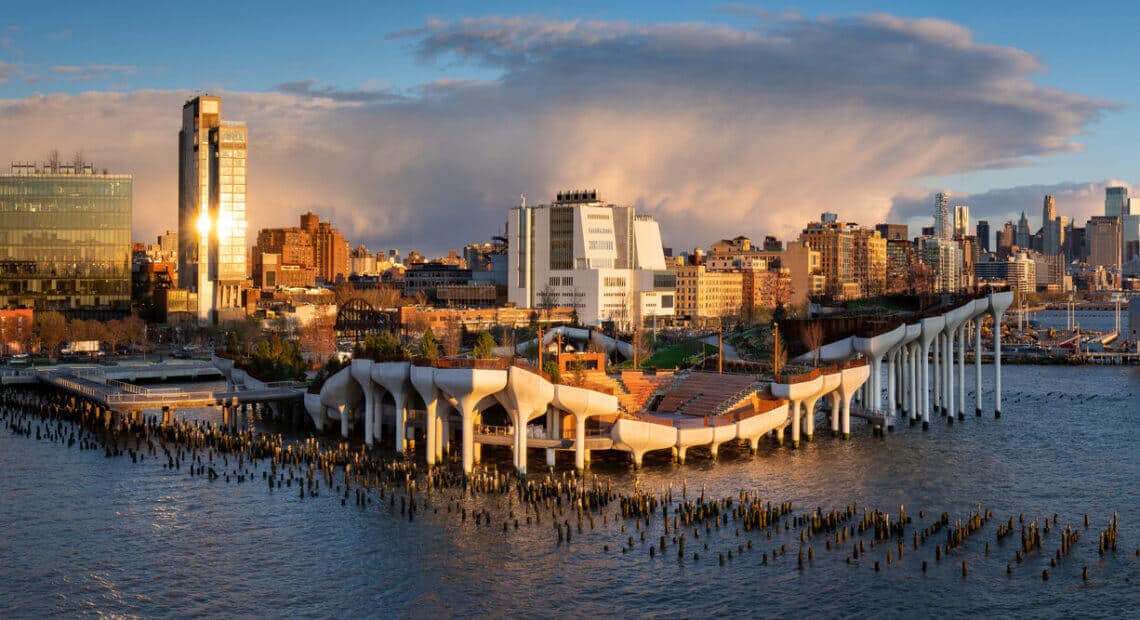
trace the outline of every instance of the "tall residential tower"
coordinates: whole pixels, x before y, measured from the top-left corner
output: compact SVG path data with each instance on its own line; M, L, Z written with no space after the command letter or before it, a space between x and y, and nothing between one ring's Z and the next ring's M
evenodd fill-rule
M246 187L247 129L243 123L222 123L221 98L205 95L187 101L183 106L182 127L179 133L179 280L181 287L198 292L198 319L213 322L240 317L242 312L241 292L247 278L246 253Z

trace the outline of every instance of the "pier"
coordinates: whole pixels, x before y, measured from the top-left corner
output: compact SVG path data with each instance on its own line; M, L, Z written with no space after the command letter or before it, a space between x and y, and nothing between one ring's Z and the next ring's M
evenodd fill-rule
M721 444L743 440L755 452L760 439L771 432L780 445L790 433L792 447L813 439L817 404L826 404L832 435L850 438L852 417L865 420L878 432L891 431L900 415L928 429L932 412L952 421L963 418L966 410L966 349L974 348L975 414L982 414L981 359L983 322L989 318L996 327L1014 299L1009 291L954 298L940 307L887 322L870 322L851 334L822 343L818 357L825 366L800 375L764 379L758 376L701 372L649 374L630 370L617 375L589 372L579 384L555 383L527 363L502 360L352 360L349 366L332 375L317 392L304 394L305 408L319 432L335 424L344 438L361 431L366 444L373 445L391 428L397 453L409 454L420 441L428 464L433 466L457 445L467 474L482 460L482 445L510 446L517 472L526 474L528 449L545 449L548 467L554 467L557 451L573 451L576 469L587 468L593 450L624 450L639 467L646 452L668 450L682 463L691 447L707 449L715 459ZM991 407L996 418L1001 414L1001 332L993 328L994 388Z

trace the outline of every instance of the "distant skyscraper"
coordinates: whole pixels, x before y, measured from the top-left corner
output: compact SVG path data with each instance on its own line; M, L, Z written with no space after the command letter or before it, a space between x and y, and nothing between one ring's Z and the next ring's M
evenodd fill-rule
M1054 197L1051 195L1046 195L1043 202L1041 236L1042 234L1042 253L1048 256L1052 256L1062 253L1063 246L1064 224L1057 218Z
M200 96L185 102L183 109L182 128L179 135L179 281L181 286L197 292L199 320L215 321L242 317L241 290L247 278L246 253L246 187L247 129L243 123L223 123L221 119L221 98L212 96Z
M950 194L947 192L939 192L936 196L934 218L934 236L943 239L951 239L953 234L951 216L949 210L949 200Z
M976 228L976 233L978 240L980 249L985 252L989 252L991 247L990 238L991 240L991 234L989 222L985 220L978 220Z
M1010 255L1013 247L1016 243L1016 238L1017 234L1015 225L1011 221L1007 221L1003 226L1003 228L997 232L996 247L996 252L1001 259Z
M1105 210L1105 217L1116 217L1129 214L1128 193L1127 188L1118 186L1116 187L1106 187Z
M1032 235L1026 215L1023 211L1017 225L1015 242L1018 247L1022 249L1031 249L1031 239Z
M960 237L966 237L969 233L969 207L965 205L959 205L954 207L954 235Z

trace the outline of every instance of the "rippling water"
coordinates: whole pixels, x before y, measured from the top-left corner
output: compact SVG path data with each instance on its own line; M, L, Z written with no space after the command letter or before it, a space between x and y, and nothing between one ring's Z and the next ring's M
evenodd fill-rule
M796 511L840 508L850 502L896 512L900 503L923 525L945 510L955 519L980 506L994 510L998 522L1023 511L1027 520L1059 513L1061 525L1076 525L1085 535L1043 582L1040 574L1060 540L1057 530L1009 576L1017 535L1000 545L994 540L995 521L937 564L930 545L913 551L908 539L905 558L876 573L871 564L884 555L870 548L859 563L846 564L847 551L825 551L822 538L814 543L815 558L802 572L796 568L796 538L786 533L767 538L726 528L687 545L702 558L678 562L674 546L652 559L647 553L659 530L641 545L631 523L627 532L599 523L561 546L548 522L503 534L501 524L477 526L441 509L411 521L386 506L344 507L330 494L302 499L288 489L271 491L261 482L230 484L167 470L155 459L139 463L0 432L0 617L86 614L272 616L613 615L694 616L712 614L843 616L985 615L1120 616L1135 614L1140 596L1140 490L1140 370L1116 367L1012 367L1005 368L1003 418L973 417L951 427L936 417L929 433L903 424L883 440L858 423L849 443L818 434L815 442L797 451L767 447L756 457L725 447L714 464L703 451L691 451L688 466L673 466L665 456L648 455L645 468L634 473L622 460L598 457L591 472L623 489L687 489L718 497L755 489L774 501L793 500ZM1095 536L1116 510L1121 523L1119 551L1098 557ZM787 543L789 554L762 566L760 554ZM487 449L487 461L510 465L509 453ZM466 505L494 508L492 500L476 496ZM737 557L720 567L716 555L731 549ZM751 538L757 548L738 556L736 548ZM632 552L620 550L630 534L636 536ZM1090 513L1094 527L1083 529L1083 514ZM961 560L969 562L969 576L960 576ZM1089 582L1081 582L1081 567L1089 566ZM531 470L541 466L534 451Z

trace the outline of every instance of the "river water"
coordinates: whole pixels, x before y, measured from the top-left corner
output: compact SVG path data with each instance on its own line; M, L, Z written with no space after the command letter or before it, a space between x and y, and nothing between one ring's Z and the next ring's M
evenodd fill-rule
M764 443L759 456L725 446L717 463L693 450L687 466L672 465L666 456L648 455L644 469L633 472L622 459L597 457L591 472L620 490L669 488L718 497L754 490L773 501L793 501L796 513L842 507L851 502L896 513L902 503L921 529L945 510L953 520L985 507L996 517L964 545L936 561L931 543L914 550L907 530L904 557L887 566L882 544L849 564L850 548L825 550L823 537L812 541L814 559L797 569L798 533L735 533L731 525L688 541L687 557L679 562L673 546L652 558L648 553L662 527L657 517L644 544L631 521L623 533L611 521L560 545L549 521L503 532L499 510L493 525L476 525L442 509L459 495L432 498L439 513L423 513L413 522L385 504L345 508L332 493L303 499L287 489L268 490L264 484L212 481L163 468L160 459L105 458L102 450L81 451L0 430L0 618L57 615L384 617L609 615L698 616L717 614L839 616L1046 616L1117 617L1137 614L1140 593L1140 368L1006 366L1003 416L974 417L971 396L966 421L950 426L936 417L929 432L903 424L883 439L855 420L850 442L830 438L821 417L815 441L796 451ZM1059 544L1058 530L1045 536L1044 549L1015 562L1018 533L998 544L996 526L1023 512L1028 521L1054 515L1084 535L1055 568L1048 561ZM1121 530L1117 551L1098 555L1097 534L1117 511ZM461 499L469 509L494 508L494 499L478 496ZM485 461L509 466L510 455L487 448ZM790 552L765 564L762 556L783 543ZM718 556L732 550L734 557L721 565ZM535 450L530 469L541 467ZM620 551L633 534L633 549ZM738 552L750 540L754 550Z

